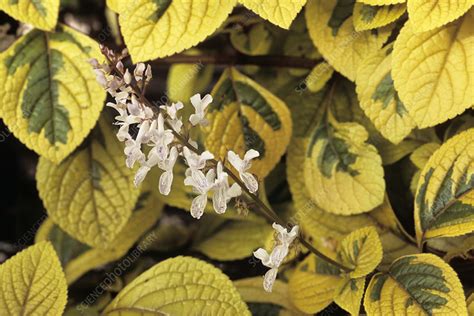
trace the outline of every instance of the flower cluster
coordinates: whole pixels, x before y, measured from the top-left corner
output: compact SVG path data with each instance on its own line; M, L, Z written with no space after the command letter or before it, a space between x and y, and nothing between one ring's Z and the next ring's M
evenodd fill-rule
M126 53L117 55L103 46L102 50L109 63L101 64L96 60L91 60L98 81L113 98L115 102L110 102L106 105L113 108L119 113L115 118L116 124L120 126L116 137L125 144L126 166L133 169L135 164L139 164L134 181L136 186L140 185L152 168L157 167L162 170L158 187L161 194L166 195L170 193L173 181L173 169L178 157L182 157L188 167L185 173L184 185L192 187L193 192L197 194L191 204L191 215L196 218L201 218L208 201L208 195L212 193L212 202L214 210L219 214L225 213L229 200L242 195L242 188L238 183L229 184L229 171L221 161L214 160L213 154L207 151L200 151L196 142L186 139L182 132L185 123L178 112L185 106L180 102L169 105L161 105L153 110L152 106L144 97L145 88L152 78L151 67L139 62L132 72L125 68L121 60ZM228 151L228 161L238 172L242 182L250 193L255 193L258 189L258 182L254 175L248 172L251 166L251 160L258 157L259 153L254 150L249 150L242 159L232 151ZM196 126L205 126L209 124L206 118L206 109L213 100L211 95L205 95L202 99L200 94L196 94L189 99L196 112L190 116L186 130ZM133 133L134 129L139 132Z
M254 256L258 259L261 260L263 265L271 269L267 272L264 277L263 286L266 292L271 292L274 283L278 272L278 269L287 255L289 251L289 247L295 238L297 237L299 228L298 225L292 227L289 233L287 229L276 223L274 223L272 227L276 230L277 234L277 245L275 246L270 254L264 249L260 248L254 252Z

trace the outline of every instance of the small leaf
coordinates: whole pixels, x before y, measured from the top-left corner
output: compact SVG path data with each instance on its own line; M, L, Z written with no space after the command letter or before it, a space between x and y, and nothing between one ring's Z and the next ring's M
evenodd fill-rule
M361 64L357 72L356 89L360 104L365 113L383 136L395 144L400 143L403 139L409 135L411 131L416 125L409 115L407 110L401 101L394 87L391 72L391 67L392 59L391 50L392 46L388 46L369 55Z
M40 158L36 176L39 193L50 218L75 239L94 247L107 247L107 243L115 239L128 221L139 195L139 190L133 187L133 172L125 166L123 155L123 148L113 133L111 122L105 119L101 119L98 126L93 132L87 142L73 154L60 164L56 165L44 158Z
M160 262L136 278L121 291L108 307L104 310L103 315L111 316L120 315L128 311L139 314L176 315L213 315L217 313L229 315L250 315L247 307L229 278L212 265L191 257L177 257Z
M309 254L298 266L289 279L289 293L292 303L301 311L306 313L313 314L322 310L330 304L334 299L336 290L344 280L339 275L340 272L338 268L331 265L320 259L313 254Z
M120 15L119 19L125 42L134 63L150 60L167 56L177 53L196 45L208 37L224 22L236 4L236 0L199 0L172 0L138 0L129 2L119 11Z
M33 25L36 28L47 31L53 31L57 23L60 3L60 0L0 0L0 10L4 11L9 15L18 20L24 23Z
M49 242L41 242L18 253L0 266L0 310L3 315L62 315L67 301L67 287L65 278L58 258L52 246Z
M444 143L430 158L424 167L419 180L415 200L415 225L417 238L419 245L426 239L440 236L451 237L462 235L474 231L474 129L474 127L453 137Z
M219 159L224 159L228 151L232 150L241 156L249 149L254 149L261 153L259 157L253 161L250 171L262 179L273 169L285 152L291 136L292 127L291 116L285 103L260 85L231 67L223 73L213 90L214 101L209 107L208 117L211 123L206 129L206 138L205 142L206 148L210 151Z
M363 3L368 5L377 6L388 5L401 3L405 3L407 1L405 0L357 0L357 2Z
M285 29L289 28L292 22L305 4L307 0L294 0L290 1L280 0L237 0L242 4L256 13L263 18Z
M405 24L397 38L394 45L392 61L392 75L396 89L403 103L419 128L423 128L439 124L461 113L473 104L474 92L472 88L474 81L474 60L470 55L474 37L471 22L474 18L474 12L470 11L463 18L444 27L421 33L417 33L417 25L412 20Z
M308 88L312 92L317 92L321 90L331 78L333 74L334 70L327 62L321 62L314 67L306 79L305 82Z
M367 54L382 47L390 33L388 28L384 29L380 29L375 32L368 31L358 32L354 29L352 13L354 5L354 1L323 0L309 0L306 9L306 20L310 36L314 44L326 60L339 72L352 81L355 80L357 69L360 63Z
M356 230L343 239L338 250L338 256L343 264L353 269L349 274L352 279L363 277L375 270L381 261L383 256L382 244L381 243L375 227L371 226Z
M58 32L50 33L34 30L26 34L0 55L0 91L1 98L0 110L1 116L8 127L27 147L55 163L59 163L81 143L95 124L102 109L105 96L105 92L96 81L94 73L88 61L92 57L100 59L101 55L96 42L76 31L65 26L60 26Z
M252 252L258 248L263 246L268 236L273 235L272 232L271 226L264 223L240 222L230 222L230 223L222 225L217 232L197 245L195 249L203 253L210 258L221 261L237 260L252 256Z
M414 32L423 32L432 30L455 20L460 17L469 10L469 9L473 4L473 0L434 0L430 1L422 0L408 0L407 3L410 21L414 24Z
M357 278L356 279L346 278L344 280L336 290L335 303L348 312L352 315L359 315L360 306L364 292L365 284L365 277Z
M354 23L355 30L359 32L367 30L374 29L385 26L395 21L404 14L406 10L406 4L401 4L382 6L372 6L365 4L360 3L356 3L354 7L354 11L353 15Z
M456 274L450 266L437 256L430 254L420 254L401 257L392 264L388 273L378 273L371 279L364 298L364 306L368 316L376 315L395 316L401 312L407 315L467 315L466 303L462 286Z
M239 51L244 54L251 55L264 55L268 53L271 47L272 43L272 37L270 31L267 26L263 23L252 25L249 30L242 28L238 28L232 31L230 35L230 39L233 47Z

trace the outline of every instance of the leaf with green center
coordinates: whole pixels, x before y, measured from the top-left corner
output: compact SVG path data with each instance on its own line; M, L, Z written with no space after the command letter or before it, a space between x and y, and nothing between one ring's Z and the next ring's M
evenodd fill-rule
M91 57L100 59L101 55L96 42L76 31L62 25L56 33L50 33L34 30L26 34L0 55L0 79L3 84L0 86L1 104L1 116L8 127L26 146L55 163L59 163L79 145L95 124L101 111L105 97L105 92L96 81L94 73L88 61Z
M24 23L30 24L39 29L47 31L53 31L57 23L60 4L60 0L0 0L0 10L4 11L9 15L18 20Z
M336 289L335 303L348 312L352 315L359 315L360 306L364 292L365 284L365 277L358 278L354 279L346 277L340 285L338 289Z
M406 9L406 4L400 4L384 6L372 6L360 3L356 3L354 7L354 11L353 15L354 23L355 30L359 32L367 30L376 29L387 25L395 21L399 18L405 13Z
M462 286L456 274L450 266L437 256L430 254L421 254L401 257L393 263L387 273L379 273L373 276L366 291L364 302L364 306L368 316L376 315L395 316L402 314L409 315L467 315L466 303Z

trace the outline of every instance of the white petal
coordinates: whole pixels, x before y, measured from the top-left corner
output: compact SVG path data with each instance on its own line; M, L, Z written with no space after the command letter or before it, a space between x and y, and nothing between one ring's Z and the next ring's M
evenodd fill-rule
M224 186L220 186L214 191L213 200L213 206L216 213L221 214L225 213L225 212L227 208L227 202L226 189Z
M231 150L230 149L227 156L229 161L234 168L239 172L241 172L243 166L243 162L237 154Z
M201 116L200 116L196 114L191 114L189 118L189 122L194 126L198 125L199 124L201 120Z
M230 198L234 198L239 196L242 195L242 190L240 186L238 184L234 183L227 191L227 197Z
M135 186L137 187L142 183L150 169L148 166L143 166L139 168L135 176L134 181Z
M211 95L209 94L208 94L204 96L204 99L203 97L201 101L202 107L202 111L204 111L211 102L212 104L213 99Z
M248 190L252 193L253 193L257 192L258 188L258 182L254 176L250 173L244 172L245 173L240 173L240 177L241 179L244 183Z
M124 75L124 80L126 84L130 84L132 79L132 77L128 69L126 69L126 71Z
M253 254L257 259L261 260L263 265L269 267L270 267L270 256L266 250L262 248L260 248L253 252Z
M207 150L203 152L200 156L201 159L206 161L214 158L214 155L208 151Z
M249 149L251 150L248 150L244 156L244 160L247 160L248 161L255 158L260 156L259 152L253 149Z
M279 267L285 258L288 254L289 250L289 244L284 243L286 244L281 244L274 247L270 255L270 260L272 263L274 268L275 267Z
M193 106L196 110L196 112L200 112L200 108L199 110L202 100L201 102L201 97L199 93L191 97L190 100Z
M159 189L160 193L164 195L168 195L170 193L173 180L173 172L171 171L166 171L160 176L159 185Z
M268 270L264 277L263 286L265 291L268 292L272 292L272 288L277 276L278 272L279 271L275 268Z
M191 215L195 218L199 219L202 215L204 211L205 207L207 203L207 194L202 194L193 199L191 207Z

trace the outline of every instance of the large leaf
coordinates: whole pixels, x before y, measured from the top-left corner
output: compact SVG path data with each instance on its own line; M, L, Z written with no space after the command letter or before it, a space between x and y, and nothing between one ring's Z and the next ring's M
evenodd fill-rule
M322 310L326 307L333 301L336 294L336 289L344 282L343 278L339 276L340 271L335 267L318 258L314 254L310 254L305 260L301 262L290 277L288 287L290 299L295 306L301 311L309 314L313 314Z
M52 246L49 242L41 242L20 252L0 266L0 311L2 315L52 315L57 316L62 315L67 301L67 287L65 278L58 258Z
M426 239L442 236L457 236L474 231L474 127L453 137L447 141L433 154L424 167L419 180L415 201L415 224L417 239L420 244Z
M342 240L338 252L338 256L344 265L352 269L352 270L349 274L353 279L365 276L375 270L375 269L382 260L383 252L381 243L375 227L366 227L354 231Z
M247 307L229 278L212 265L191 257L176 257L159 263L143 273L124 288L104 311L103 315L111 316L120 315L128 312L132 315L210 315L220 314L229 315L250 315Z
M22 37L12 46L0 55L0 93L1 97L0 112L1 117L9 128L26 146L55 163L59 163L79 145L95 124L102 108L105 97L105 92L96 81L95 76L88 61L92 57L97 58L101 56L96 43L86 36L62 25L56 33L48 33L37 30L32 31Z
M363 3L374 6L390 5L393 4L404 3L407 1L405 0L357 0L357 2Z
M415 32L422 32L429 31L453 21L463 15L473 4L473 0L433 0L429 1L423 0L408 0L407 3L410 21L415 25Z
M104 248L91 248L71 237L49 219L44 222L38 231L34 241L50 240L57 252L63 266L68 284L72 283L87 272L95 268L116 260L124 256L143 234L147 231L154 225L161 214L164 204L158 200L157 196L148 188L143 190L137 202L133 213L121 233ZM129 256L133 259L149 248L159 238L156 234L152 232L144 238L141 244L131 251Z
M256 13L262 17L279 26L283 28L288 29L298 13L303 7L307 0L294 0L290 1L282 0L237 0L242 4Z
M136 1L127 1L124 7L120 9L120 23L125 42L132 58L135 63L168 56L196 45L214 32L226 19L235 5L236 0L153 0L138 0Z
M420 128L432 126L445 121L461 113L473 104L474 98L474 70L474 62L472 46L474 42L474 31L471 24L474 17L474 12L470 11L463 18L444 27L421 33L416 32L418 27L416 23L410 21L403 27L394 44L392 64L392 76L401 100L414 120Z
M241 156L249 149L255 149L260 153L260 157L252 161L252 167L249 171L254 173L260 178L265 177L275 166L285 152L291 137L292 126L291 115L284 102L254 81L240 73L234 68L226 69L213 90L214 101L209 107L209 119L211 123L206 129L206 139L205 144L207 149L220 159L224 159L229 149L233 150Z
M242 259L251 256L254 250L264 245L265 241L269 235L273 235L272 232L271 226L265 223L239 222L231 222L221 226L216 233L199 243L195 248L209 257L221 261L225 261Z
M462 287L457 275L450 266L437 256L430 254L418 254L399 258L391 266L388 273L378 273L372 279L366 291L364 302L364 306L368 316L376 315L393 316L402 314L409 315L467 315L466 304Z
M382 204L385 192L384 172L382 166L382 161L375 147L368 143L368 134L365 128L359 124L350 122L340 124L330 112L322 116L320 123L314 130L310 140L304 165L305 170L304 177L307 189L312 199L318 206L331 213L347 215L367 212Z
M356 31L363 31L378 28L389 24L397 20L401 16L405 13L406 7L404 4L400 4L383 6L372 6L365 4L360 3L356 3L354 7L353 20L354 18L354 26Z
M360 63L367 54L380 48L387 39L390 33L387 29L381 29L376 32L366 31L358 32L354 29L352 13L355 1L351 0L337 1L339 0L309 0L306 9L306 19L309 32L312 40L325 59L339 72L351 80L355 80L357 69Z
M60 164L56 165L42 157L39 162L36 175L38 191L50 218L74 238L93 247L107 247L108 243L115 239L127 222L132 213L136 201L139 195L139 190L133 187L133 172L125 166L123 155L123 148L114 135L111 122L105 119L101 119L86 143Z
M383 49L378 50L371 54L363 61L358 69L356 83L356 89L361 107L372 122L382 135L393 143L398 144L408 135L415 126L415 122L411 119L404 105L401 101L394 87L391 73L392 53L391 55L392 47L391 45Z
M49 31L53 30L56 25L58 17L60 2L60 0L0 0L0 10L4 11L9 15L18 20L24 23L30 24L39 29Z

